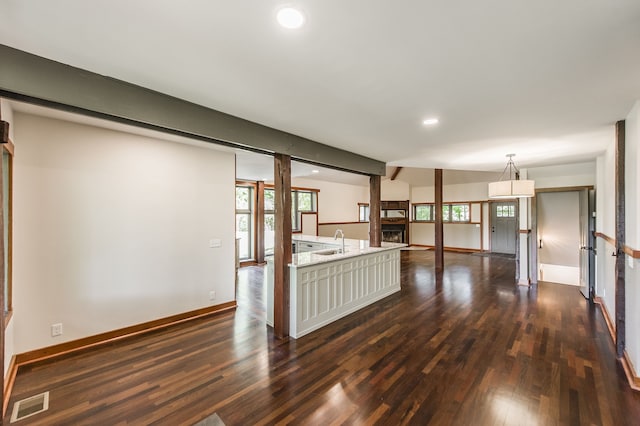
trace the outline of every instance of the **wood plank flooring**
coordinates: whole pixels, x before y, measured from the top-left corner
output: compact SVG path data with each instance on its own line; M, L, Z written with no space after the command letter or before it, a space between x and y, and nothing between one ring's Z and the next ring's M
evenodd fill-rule
M353 424L402 425L640 425L640 394L629 389L600 310L587 304L576 287L542 283L535 289L514 286L514 260L446 252L444 275L436 280L432 251L402 252L402 292L298 340L277 341L264 323L262 268L254 267L241 270L238 294L239 310L56 360L20 369L5 420L7 425L14 402L49 389L51 409L16 424L69 425L193 425L215 412L226 425L302 424L307 425Z

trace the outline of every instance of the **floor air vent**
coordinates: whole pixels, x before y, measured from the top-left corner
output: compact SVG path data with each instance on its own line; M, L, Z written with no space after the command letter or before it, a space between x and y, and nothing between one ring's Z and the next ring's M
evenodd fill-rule
M49 391L22 400L15 403L14 406L11 418L11 423L15 422L47 410L49 403Z

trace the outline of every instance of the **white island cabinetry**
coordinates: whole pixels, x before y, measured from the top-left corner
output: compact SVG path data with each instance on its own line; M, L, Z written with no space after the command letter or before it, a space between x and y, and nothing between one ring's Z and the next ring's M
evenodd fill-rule
M327 255L316 252L306 252L295 254L289 267L290 273L290 337L298 338L375 302L400 290L400 249L404 244L383 243L383 248L370 248L367 241L345 239L345 252ZM269 258L267 270L267 323L273 325L273 261ZM297 242L307 242L328 245L335 242L330 238L297 236Z

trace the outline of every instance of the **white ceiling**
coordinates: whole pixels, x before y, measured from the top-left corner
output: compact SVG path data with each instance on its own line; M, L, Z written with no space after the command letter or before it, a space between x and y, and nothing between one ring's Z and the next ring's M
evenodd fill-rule
M636 0L540 0L534 1L488 0L477 2L435 1L325 0L318 2L287 0L287 4L301 7L308 23L298 32L277 27L275 13L282 2L267 0L257 2L210 0L175 1L69 0L46 2L35 0L1 0L0 43L55 60L147 87L275 128L400 166L470 170L501 170L506 163L505 154L516 153L516 162L521 168L593 160L613 137L613 122L624 118L640 95L640 2ZM430 116L440 117L440 124L432 128L422 127L421 120Z

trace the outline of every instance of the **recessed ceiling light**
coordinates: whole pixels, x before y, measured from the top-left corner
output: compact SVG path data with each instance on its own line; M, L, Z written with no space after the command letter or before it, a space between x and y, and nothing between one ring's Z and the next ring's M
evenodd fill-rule
M277 15L277 19L280 25L286 28L291 29L296 29L301 27L304 23L305 19L303 14L298 10L294 8L290 7L284 7L278 11Z
M428 126L432 126L438 123L440 121L436 118L430 118L423 120L423 125Z
M313 171L312 169L312 173L316 174L319 173L319 170L314 169Z

